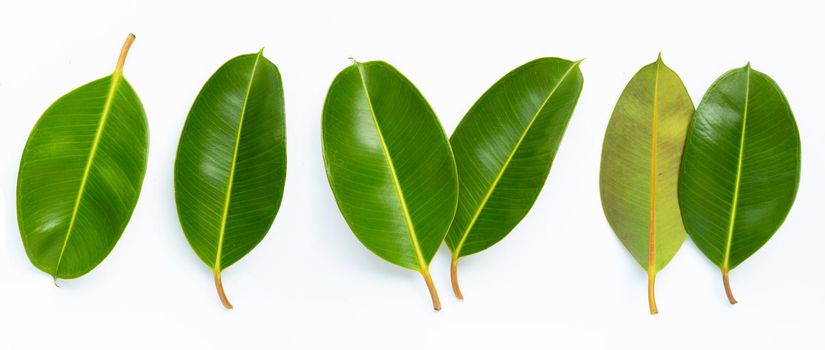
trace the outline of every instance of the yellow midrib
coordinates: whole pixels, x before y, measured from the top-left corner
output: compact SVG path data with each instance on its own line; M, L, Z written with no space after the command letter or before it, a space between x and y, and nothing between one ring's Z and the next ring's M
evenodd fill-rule
M662 62L660 57L656 63L656 70L654 86L653 107L651 134L651 162L650 205L650 221L648 271L649 274L655 274L656 270L655 249L656 249L655 232L656 196L657 157L658 129L658 102L659 80Z
M111 110L112 102L118 86L122 77L122 71L119 67L112 75L110 87L106 97L106 100L90 151L80 184L67 231L55 268L53 277L57 278L62 260L70 237L73 231L77 216L89 176L92 164L95 157L103 130Z
M215 262L213 269L216 273L221 271L221 259L226 226L232 190L239 145L243 126L244 118L246 113L248 100L262 52L262 49L257 55L250 74L250 77L242 106L241 114L238 123L229 174L223 210L221 218L221 224L218 237L218 243Z
M723 271L729 270L730 253L732 245L732 240L735 222L741 178L745 142L749 97L750 79L751 73L750 64L746 68L746 83L744 109L742 126L741 130L740 143L736 176L728 230L725 250L722 267Z
M428 264L424 259L410 215L408 209L393 162L391 157L382 132L378 122L376 114L372 104L368 88L366 84L366 72L364 71L363 64L356 62L355 64L358 70L362 85L365 94L372 119L386 160L393 179L394 188L400 203L408 230L410 238L412 244L422 273L427 273L428 268Z
M460 241L452 255L456 258L460 256L460 252L469 234L487 203L509 165L538 116L561 85L572 71L582 61L578 61L573 63L555 85L533 116L521 135L519 139L503 164L502 167L491 184L467 227L463 233Z

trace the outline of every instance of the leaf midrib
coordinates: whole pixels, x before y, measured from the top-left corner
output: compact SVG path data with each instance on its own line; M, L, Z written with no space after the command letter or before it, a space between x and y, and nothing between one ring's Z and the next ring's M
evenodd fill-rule
M428 268L428 264L425 260L419 244L415 230L397 174L392 158L390 154L384 137L377 119L375 111L373 107L370 95L369 90L366 84L366 73L362 63L355 62L366 98L367 102L377 135L379 140L392 177L395 191L402 209L411 242L414 249L421 273L427 273Z
M519 149L523 141L540 114L558 89L565 81L574 68L578 66L581 61L573 62L573 63L555 85L539 107L522 133L517 142L508 156L499 172L494 179L464 232L453 254L454 257L459 257L464 244L481 213L508 167L514 156Z
M648 274L655 275L656 271L656 264L655 255L656 243L655 239L656 235L655 229L656 205L656 187L657 165L656 161L657 155L658 131L658 103L659 85L660 71L662 67L661 55L656 63L656 69L654 85L653 106L651 133L651 166L650 189L650 222L648 266Z
M111 76L111 82L99 123L94 137L85 168L83 173L67 231L54 271L54 278L58 276L61 263L69 240L73 232L78 213L85 191L86 186L92 166L104 128L109 116L113 99L122 78L122 71L118 68Z
M213 267L214 272L219 273L221 270L221 259L230 202L234 180L234 176L240 140L242 132L245 115L250 94L255 77L257 69L263 50L260 50L257 55L251 71L250 76L243 102L237 130L236 132L232 158L230 166L229 176L227 182L227 187L218 238L215 263Z
M748 111L750 82L751 72L750 63L746 67L746 76L745 99L743 111L743 121L742 123L737 167L732 204L729 220L729 224L726 241L726 244L722 267L723 271L729 270L730 254L732 246L732 241L739 195L741 179L746 131Z

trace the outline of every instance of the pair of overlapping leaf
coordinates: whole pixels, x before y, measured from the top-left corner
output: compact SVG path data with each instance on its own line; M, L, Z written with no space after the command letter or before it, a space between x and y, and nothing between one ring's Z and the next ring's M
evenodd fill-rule
M660 59L644 67L631 79L616 105L605 135L601 167L600 186L604 212L616 235L648 274L650 311L657 314L654 293L655 274L670 261L682 244L687 232L703 253L721 269L725 288L731 303L736 303L730 290L728 272L758 250L779 228L791 207L798 186L800 166L800 144L798 131L787 101L777 85L766 75L748 66L726 72L710 87L696 110L680 78Z
M453 289L458 297L462 297L457 285L456 268L458 258L482 251L502 239L526 215L542 188L582 87L583 79L577 62L554 58L540 58L515 69L500 80L477 101L448 140L435 114L417 89L396 69L384 62L355 63L341 72L332 83L324 108L322 126L324 154L328 178L341 212L354 233L368 249L391 263L420 272L428 285L436 310L441 306L429 272L429 263L444 240L452 252Z

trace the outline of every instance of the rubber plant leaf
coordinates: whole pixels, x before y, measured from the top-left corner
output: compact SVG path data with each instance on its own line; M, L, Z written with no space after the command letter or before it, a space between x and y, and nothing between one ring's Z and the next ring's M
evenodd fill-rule
M225 308L233 308L224 293L220 273L249 253L267 234L277 214L283 194L286 172L286 153L284 100L280 74L276 66L264 57L262 50L257 53L238 56L223 64L205 84L196 99L188 115L180 138L175 165L175 197L179 219L186 238L197 255L213 272L218 294Z
M731 70L720 77L708 90L698 107L687 137L679 184L679 200L686 229L695 244L721 271L725 290L731 304L736 303L730 288L728 273L763 246L780 227L791 208L799 185L801 147L798 129L787 100L776 83L768 76L751 68L749 64L742 68Z
M504 238L522 219L533 205L547 178L554 158L581 91L584 80L578 63L558 58L540 58L520 66L499 80L473 105L453 134L450 140L455 157L459 179L459 201L455 217L445 241L452 252L451 279L454 293L459 299L463 299L458 283L457 268L459 258L485 250Z
M642 68L626 86L615 107L605 135L601 164L600 187L602 204L607 220L620 241L648 274L648 300L651 314L658 314L654 293L654 285L657 272L664 268L681 247L686 235L680 214L677 189L680 164L687 130L694 112L694 107L685 87L677 74L665 65L660 56L657 61Z
M454 159L446 136L435 114L422 95L411 82L392 66L384 62L375 61L364 63L355 63L338 74L330 87L323 110L322 125L323 152L328 180L340 210L352 231L367 248L380 257L396 265L419 272L423 277L431 294L434 308L440 310L440 303L429 272L429 264L443 241L454 215L457 201L457 179Z
M55 280L76 278L89 272L106 258L121 236L137 203L146 167L148 146L148 125L142 105L136 93L123 76L123 68L128 51L135 37L130 33L123 47L114 72L110 75L82 86L61 97L46 110L32 130L22 155L17 184L17 206L18 222L23 244L30 260L39 269L53 276Z

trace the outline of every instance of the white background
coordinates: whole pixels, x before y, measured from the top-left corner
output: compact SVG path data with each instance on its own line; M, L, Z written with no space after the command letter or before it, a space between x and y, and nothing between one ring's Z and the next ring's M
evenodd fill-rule
M825 285L822 223L825 134L823 118L823 6L821 1L512 1L298 1L152 2L4 1L0 7L0 110L2 135L0 232L0 349L47 348L329 348L390 349L457 348L810 349L825 349ZM444 308L434 313L421 276L381 261L358 242L338 211L324 174L320 143L320 114L328 86L352 56L361 60L388 60L420 88L450 134L468 108L489 86L513 68L542 55L583 59L584 89L546 185L531 212L509 236L493 248L462 260L460 276L466 301L458 302L450 291L447 247L434 258L432 271ZM602 136L615 103L626 82L641 66L654 61L660 50L666 63L682 77L695 103L717 76L748 61L780 83L798 120L803 146L803 169L798 198L785 224L764 248L731 273L738 305L727 304L718 271L689 240L656 281L660 315L648 316L645 274L616 239L603 216L597 187ZM150 157L143 190L132 220L112 254L91 273L55 288L50 277L32 266L25 255L15 221L15 186L19 158L32 125L53 101L77 86L111 73L126 33L138 35L124 72L143 101L150 125ZM282 207L267 238L245 258L224 272L224 285L236 310L225 311L217 298L209 269L192 252L179 228L173 196L173 165L178 138L190 105L206 79L229 58L262 48L282 72L287 107L288 173Z

